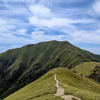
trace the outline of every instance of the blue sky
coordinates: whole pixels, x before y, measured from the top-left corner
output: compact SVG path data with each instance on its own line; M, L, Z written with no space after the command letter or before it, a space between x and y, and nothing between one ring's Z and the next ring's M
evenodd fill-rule
M100 0L0 0L0 53L1 53L9 49L11 49L23 46L29 44L33 44L44 41L56 40L61 41L68 41L74 45L81 48L92 52L96 54L100 54Z

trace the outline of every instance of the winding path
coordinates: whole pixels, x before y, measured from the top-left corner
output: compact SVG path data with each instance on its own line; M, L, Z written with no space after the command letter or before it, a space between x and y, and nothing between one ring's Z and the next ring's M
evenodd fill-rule
M58 85L60 84L58 84L59 82L56 77L56 70L54 71L55 75L54 73L54 79L56 80L56 84L57 90L56 94L53 95L60 96L62 99L67 100L74 100L71 98L74 98L76 100L81 100L81 99L72 95L65 95L64 92L64 88Z

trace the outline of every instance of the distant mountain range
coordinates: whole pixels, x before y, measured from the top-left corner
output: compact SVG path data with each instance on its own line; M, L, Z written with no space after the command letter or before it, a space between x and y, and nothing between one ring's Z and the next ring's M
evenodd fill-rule
M43 42L36 44L32 44L24 46L25 47L9 50L1 54L0 55L0 97L1 99L4 98L9 95L21 88L37 79L46 73L50 70L54 68L60 67L64 67L77 73L77 70L73 70L77 65L82 64L85 62L100 62L100 55L97 55L81 49L77 47L73 46L73 45L66 41L62 42L56 41L51 41L47 42ZM96 76L99 75L99 67L98 66L98 70L89 74L91 78L98 77ZM94 76L92 75L94 72L95 74ZM96 74L97 71L98 73L98 74Z

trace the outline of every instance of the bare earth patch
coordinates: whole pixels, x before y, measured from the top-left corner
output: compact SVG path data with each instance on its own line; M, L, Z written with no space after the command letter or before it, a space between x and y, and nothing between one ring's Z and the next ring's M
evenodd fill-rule
M60 86L59 87L59 82L56 77L56 69L54 73L55 73L54 76L55 81L56 79L56 84L57 90L56 94L53 95L60 96L62 99L67 100L81 100L81 99L72 95L65 95L64 92L64 88Z

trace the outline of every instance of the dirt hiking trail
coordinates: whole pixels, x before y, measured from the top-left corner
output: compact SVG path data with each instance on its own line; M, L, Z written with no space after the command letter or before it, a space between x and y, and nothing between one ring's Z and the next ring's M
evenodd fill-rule
M55 68L54 74L54 78L56 82L57 91L56 94L53 95L60 96L62 99L67 100L74 100L71 98L74 98L76 100L81 100L81 99L72 95L65 95L64 92L64 88L60 86L59 87L59 82L56 77L56 70Z

